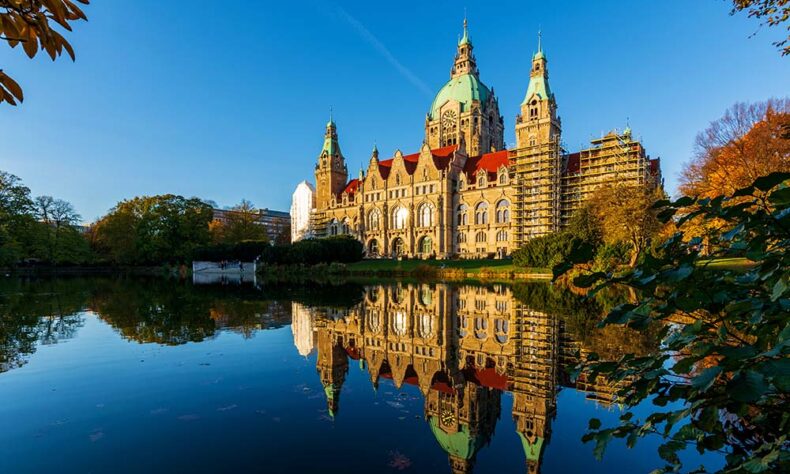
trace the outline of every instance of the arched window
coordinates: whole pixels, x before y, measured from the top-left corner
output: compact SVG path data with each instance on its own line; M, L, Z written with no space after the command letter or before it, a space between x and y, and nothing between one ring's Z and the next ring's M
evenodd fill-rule
M459 181L458 188L460 190L464 190L465 186L465 179L462 175Z
M460 232L457 237L457 241L460 245L460 243L465 243L466 241L466 234L462 232Z
M401 179L399 174L396 174L395 178L395 182L396 186L399 186L401 183Z
M419 245L419 252L424 255L429 255L432 251L432 240L429 236L425 236L421 238Z
M374 257L378 256L379 254L379 245L377 239L373 239L369 242L368 247L368 252L369 256Z
M479 339L485 339L487 336L487 332L488 322L487 318L481 316L477 316L474 320L474 325L475 337Z
M478 243L483 243L487 241L487 237L485 232L478 232L475 236L475 242Z
M399 206L392 210L392 228L397 229L403 229L406 227L408 216L408 209Z
M351 226L350 222L348 218L344 218L342 222L341 233L345 235L350 234L351 232Z
M392 298L395 303L399 304L403 302L405 296L403 288L399 286L397 286L392 288Z
M507 180L507 174L505 171L501 171L499 177L499 184L506 184Z
M402 239L398 238L397 238L393 241L392 246L392 252L395 257L400 256L404 254L404 244Z
M328 233L333 236L338 235L339 229L339 224L337 220L336 219L332 219L329 224L328 227Z
M504 242L508 240L508 232L505 230L501 230L497 232L496 237L496 241L499 242Z
M484 174L480 174L477 179L477 187L480 188L485 187L486 183L486 179Z
M420 289L419 297L420 301L423 305L428 306L432 303L432 299L433 293L429 285L422 285Z
M428 179L428 170L429 169L425 168L423 170L423 181L427 181Z
M433 319L432 315L428 314L421 314L417 316L418 329L418 333L420 337L425 338L429 338L433 336L434 328Z
M484 224L488 224L488 204L485 202L481 202L476 206L475 211L475 224L480 225Z
M504 199L499 201L496 205L496 222L499 224L504 224L508 223L510 218L509 207L509 202Z
M381 328L381 314L375 310L371 310L368 316L368 326L371 331L375 333L379 332Z
M420 206L418 213L418 226L423 227L429 227L433 226L433 205L429 203L425 203Z
M402 311L396 311L393 315L393 319L392 328L394 333L399 336L404 336L407 332L407 318L406 314Z
M508 333L509 325L508 320L501 318L497 318L495 321L495 337L498 343L502 344L506 344L508 340Z
M460 204L457 209L457 225L468 225L468 218L467 213L468 207L464 204Z
M368 230L379 230L381 223L381 212L377 209L373 209L368 215Z

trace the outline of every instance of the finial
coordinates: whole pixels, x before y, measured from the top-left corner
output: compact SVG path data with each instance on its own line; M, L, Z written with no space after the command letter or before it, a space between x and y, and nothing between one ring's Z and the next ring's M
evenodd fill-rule
M329 111L329 121L332 122L333 120L333 108L334 107L330 106Z
M469 43L468 28L468 22L466 16L466 9L464 9L463 33L463 35L459 41L459 45Z
M542 52L542 32L540 27L539 25L538 38L538 52Z

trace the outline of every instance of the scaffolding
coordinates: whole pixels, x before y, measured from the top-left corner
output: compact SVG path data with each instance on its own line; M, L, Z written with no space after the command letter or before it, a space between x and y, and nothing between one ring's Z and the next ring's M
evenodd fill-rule
M562 150L558 137L546 142L511 151L510 159L512 178L515 187L514 220L514 237L517 248L529 239L555 232L559 229L559 212L562 168L561 166Z
M599 187L617 184L627 186L644 186L651 183L650 160L640 142L633 139L629 129L621 134L614 130L600 138L591 141L591 147L564 157L564 166L565 172L562 177L562 191L560 201L560 228L566 227L572 215Z

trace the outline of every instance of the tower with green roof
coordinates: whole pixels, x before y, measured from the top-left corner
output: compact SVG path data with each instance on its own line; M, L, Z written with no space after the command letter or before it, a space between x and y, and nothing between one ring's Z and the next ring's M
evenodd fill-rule
M315 168L316 188L316 205L318 209L324 209L328 208L333 196L337 196L342 192L346 185L348 178L348 172L345 159L340 149L336 125L330 114L330 119L326 126L325 134L322 148Z
M499 112L498 103L493 90L484 84L480 79L467 22L465 18L463 32L457 44L457 49L449 80L437 93L426 116L425 129L425 140L432 149L448 146L458 146L463 139L468 156L476 156L494 150L500 150L504 148L503 127L503 119Z
M511 165L511 172L517 183L515 201L517 208L514 214L514 243L516 248L532 238L546 235L558 231L560 222L560 191L562 170L561 121L557 114L557 105L554 94L549 86L548 59L543 50L539 32L538 47L531 59L530 77L526 93L520 108L520 113L516 118L516 148L512 150Z

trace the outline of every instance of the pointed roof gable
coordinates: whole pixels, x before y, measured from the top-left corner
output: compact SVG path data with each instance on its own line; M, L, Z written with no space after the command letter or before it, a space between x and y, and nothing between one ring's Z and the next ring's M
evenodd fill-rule
M493 173L494 177L498 173L499 169L503 166L507 167L509 164L509 154L508 150L502 150L468 158L464 167L464 172L469 180L473 180L479 170L485 170L488 174L490 178Z
M457 145L452 145L430 150L435 166L440 170L446 169L452 159L454 153L458 147ZM402 156L407 173L412 176L416 168L419 160L420 152ZM390 158L378 162L379 173L384 180L388 179L395 158Z

